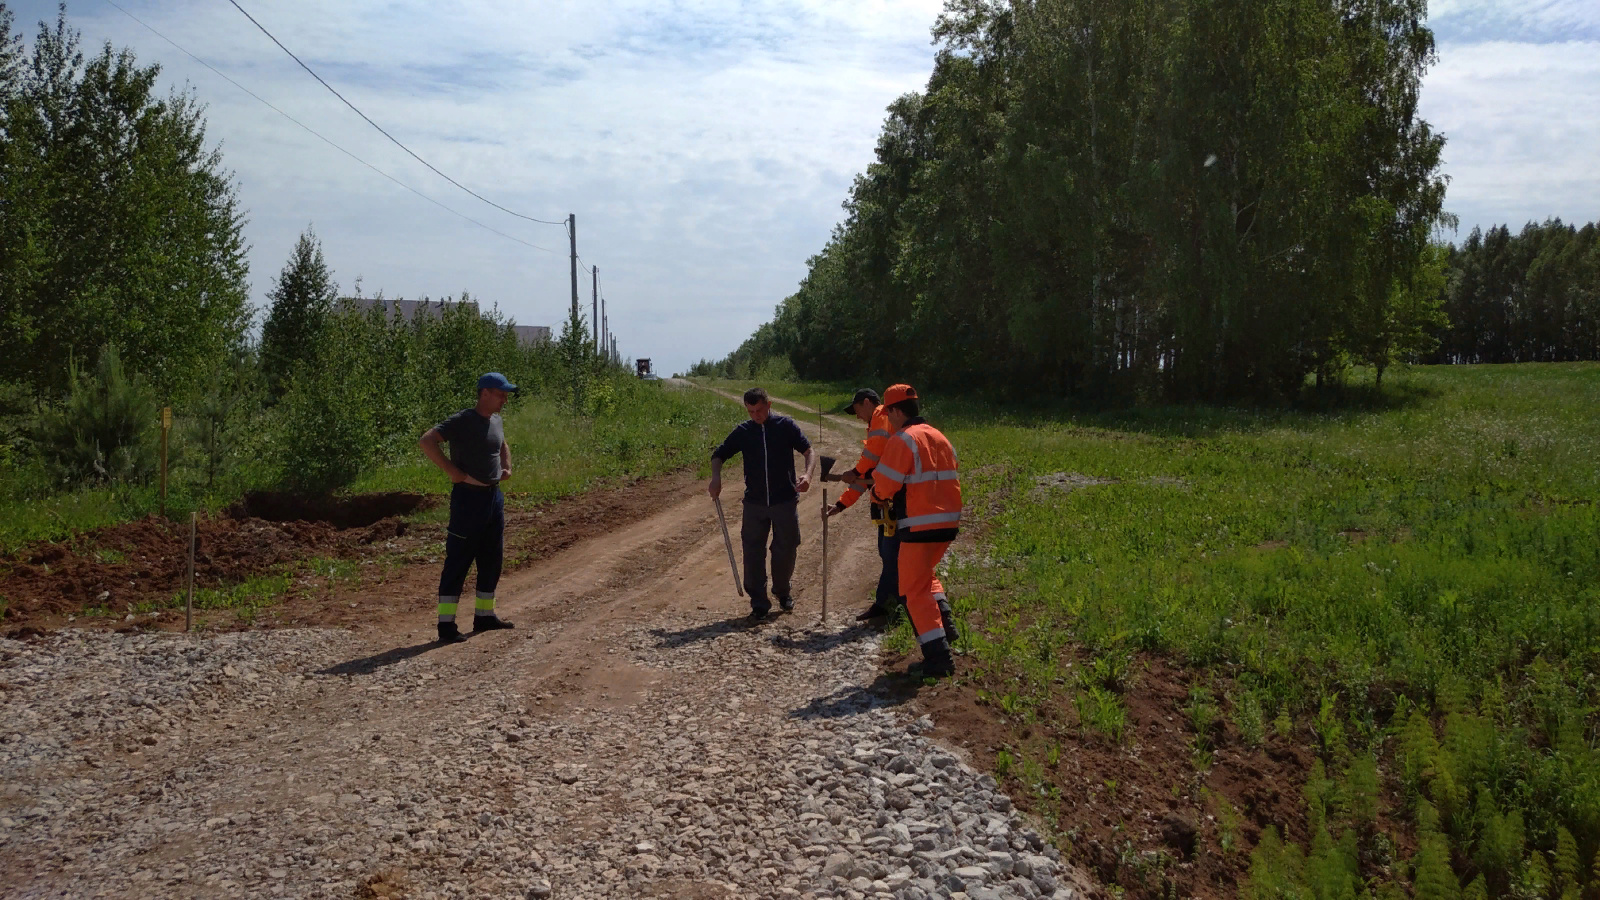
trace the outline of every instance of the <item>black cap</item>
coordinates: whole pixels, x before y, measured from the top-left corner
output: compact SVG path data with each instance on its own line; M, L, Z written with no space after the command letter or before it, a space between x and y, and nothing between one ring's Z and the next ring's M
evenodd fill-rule
M853 414L855 406L863 400L870 400L875 407L881 402L877 392L869 388L862 388L855 393L854 398L840 411L847 414Z

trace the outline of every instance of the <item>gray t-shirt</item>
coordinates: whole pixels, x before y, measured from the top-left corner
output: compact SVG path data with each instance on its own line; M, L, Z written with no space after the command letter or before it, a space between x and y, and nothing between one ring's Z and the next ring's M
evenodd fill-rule
M451 461L468 475L486 484L497 484L501 472L500 451L505 438L501 416L497 414L485 418L473 408L467 408L453 415L437 425L435 429L449 445Z

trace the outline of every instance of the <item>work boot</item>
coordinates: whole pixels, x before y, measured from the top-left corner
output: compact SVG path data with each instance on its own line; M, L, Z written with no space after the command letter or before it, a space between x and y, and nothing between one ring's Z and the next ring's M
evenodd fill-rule
M923 659L919 674L923 678L940 678L952 676L954 672L954 666L948 641L943 637L921 644Z
M766 607L753 607L751 612L747 618L747 622L756 623L761 622L767 618L770 612L770 605Z
M876 618L884 617L889 615L889 610L879 602L875 601L869 608L856 616L856 621L867 621Z
M456 623L452 622L438 623L438 641L441 643L461 643L468 639L461 634Z
M795 607L795 601L793 597L786 597L780 596L778 600L780 608L783 612L792 612Z
M495 614L488 615L474 615L473 632L507 629L511 629L515 627L512 622L501 619Z

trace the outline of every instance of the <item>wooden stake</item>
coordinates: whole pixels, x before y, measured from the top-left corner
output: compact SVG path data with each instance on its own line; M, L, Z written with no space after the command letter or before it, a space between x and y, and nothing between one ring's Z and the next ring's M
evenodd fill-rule
M828 529L828 488L822 488L822 508L823 512L822 535L822 622L826 625L828 608Z
M185 632L192 631L192 612L194 592L195 552L197 512L191 512L191 526L189 540L187 590L185 624Z

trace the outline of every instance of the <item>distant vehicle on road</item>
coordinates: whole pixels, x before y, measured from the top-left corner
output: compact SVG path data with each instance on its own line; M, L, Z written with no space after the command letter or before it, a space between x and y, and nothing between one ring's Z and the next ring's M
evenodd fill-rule
M653 373L649 373L642 376L642 379L648 381L665 381L662 376Z
M642 379L648 379L659 380L659 376L653 376L651 369L651 360L648 358L640 358L636 360L636 372L638 377Z

